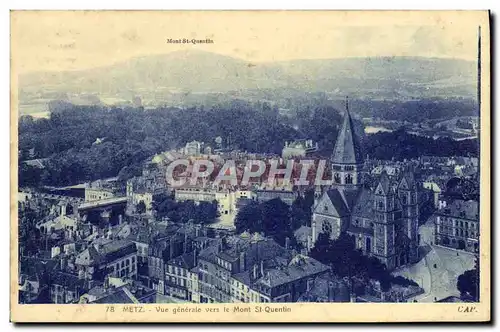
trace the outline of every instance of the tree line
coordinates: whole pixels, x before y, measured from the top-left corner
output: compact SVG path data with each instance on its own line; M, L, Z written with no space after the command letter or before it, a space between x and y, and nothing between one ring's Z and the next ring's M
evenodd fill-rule
M22 116L19 121L19 186L35 186L44 185L57 186L70 185L101 178L117 176L124 180L141 174L141 164L156 153L183 146L187 142L194 140L202 141L213 147L215 137L221 136L225 147L252 152L281 154L285 141L301 138L308 138L319 143L322 155L328 157L333 149L342 117L339 111L325 104L308 108L292 117L281 114L272 108L259 106L238 100L222 105L206 108L201 106L188 109L168 108L145 109L65 105L52 112L49 118L35 119L30 116ZM414 136L401 131L390 133L377 133L362 141L367 154L377 159L402 159L415 157L423 154L440 156L461 155L477 155L478 148L476 140L458 142L446 138L435 140ZM44 169L28 165L23 162L29 159L43 159Z

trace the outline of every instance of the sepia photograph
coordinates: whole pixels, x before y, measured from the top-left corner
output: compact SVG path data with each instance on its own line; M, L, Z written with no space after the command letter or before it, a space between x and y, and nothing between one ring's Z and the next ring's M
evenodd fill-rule
M490 251L490 16L486 11L11 11L11 214L10 319L14 322L427 322L485 322L491 319Z

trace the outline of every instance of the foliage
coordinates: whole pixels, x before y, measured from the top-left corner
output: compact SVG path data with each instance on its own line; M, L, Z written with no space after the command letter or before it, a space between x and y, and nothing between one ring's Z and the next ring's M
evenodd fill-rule
M252 233L262 233L266 236L272 236L280 245L285 245L286 238L289 238L291 247L298 247L293 233L291 212L289 206L278 198L277 198L261 203L253 201L239 210L235 220L236 233L241 233L245 231Z
M316 242L310 253L311 256L319 261L332 267L332 272L340 277L370 279L374 279L379 281L384 292L391 288L391 284L408 285L417 285L415 282L401 277L393 277L382 262L375 257L363 255L362 251L356 248L353 236L343 233L335 240L330 239L328 234L320 233Z
M194 140L202 141L213 146L215 137L221 136L225 147L255 152L280 154L285 141L301 138L308 138L318 142L323 156L328 156L333 149L341 119L341 113L324 103L298 110L296 114L282 114L269 105L235 100L209 108L201 106L188 109L170 108L159 108L148 110L141 108L119 108L95 106L77 106L64 103L55 108L49 118L35 119L30 116L22 116L19 121L20 185L30 186L47 185L56 186L71 185L95 179L118 176L122 181L139 175L142 163L157 153L182 146L187 142ZM448 138L432 139L411 135L402 130L371 135L365 143L367 155L380 159L407 159L425 155L447 156L478 155L477 140L454 141ZM27 159L34 150L33 158L47 158L43 170L22 166L22 161ZM433 109L434 104L430 103L429 109Z
M309 190L305 192L305 193L303 198L300 194L297 198L292 204L291 211L291 226L293 230L296 230L302 226L310 226L310 222L312 217L312 207L314 203L314 190Z
M471 296L475 301L478 301L479 293L479 284L478 273L474 270L468 270L458 277L457 284L457 288L460 292L462 296L467 295Z
M450 138L439 138L435 139L431 138L418 136L407 133L404 129L400 129L392 132L377 133L369 136L369 140L367 139L365 145L365 152L372 158L385 160L392 159L400 160L409 159L414 159L424 155L445 157L454 156L478 156L479 148L477 139L472 139L457 141Z

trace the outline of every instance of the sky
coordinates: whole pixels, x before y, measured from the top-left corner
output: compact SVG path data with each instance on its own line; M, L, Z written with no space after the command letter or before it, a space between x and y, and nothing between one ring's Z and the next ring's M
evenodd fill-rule
M476 60L478 25L487 31L487 15L483 12L358 12L312 11L245 12L225 11L171 12L125 11L109 12L85 11L75 12L67 11L51 12L29 11L14 11L11 15L11 62L13 71L21 74L33 71L79 70L109 65L135 57L168 53L181 50L201 50L230 56L253 62L265 62L298 59L309 59L378 56L419 56L452 58ZM213 44L183 45L167 43L168 38L213 39Z

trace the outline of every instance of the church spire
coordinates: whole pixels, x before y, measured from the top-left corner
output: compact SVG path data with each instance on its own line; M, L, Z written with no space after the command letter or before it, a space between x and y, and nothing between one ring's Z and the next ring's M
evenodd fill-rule
M359 141L355 131L353 122L349 110L349 102L348 97L346 97L344 118L342 126L338 134L337 140L334 148L331 160L333 164L351 164L358 165L363 163L363 156Z

